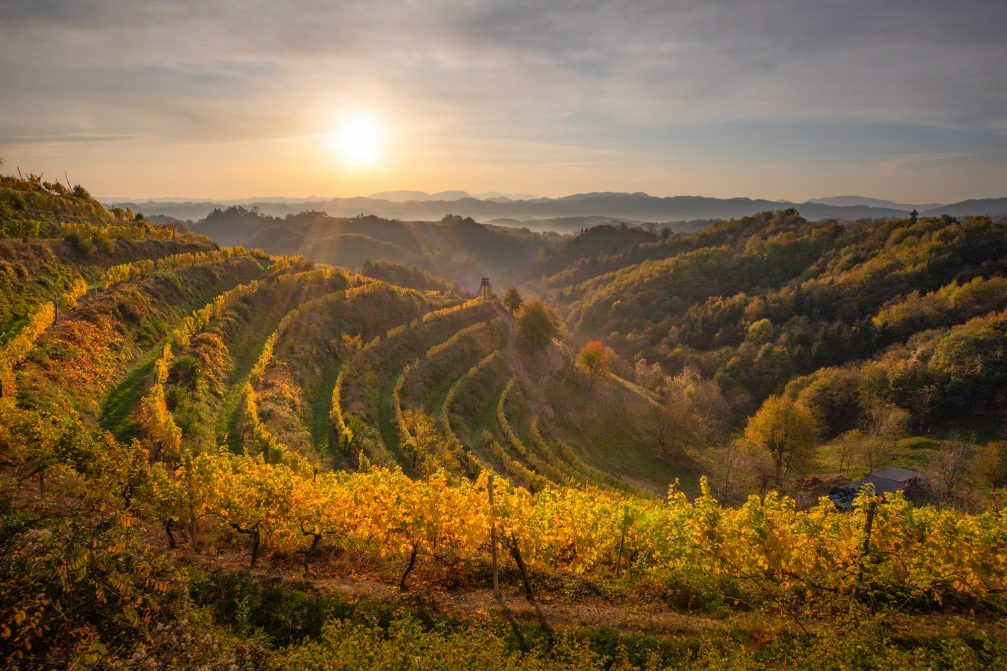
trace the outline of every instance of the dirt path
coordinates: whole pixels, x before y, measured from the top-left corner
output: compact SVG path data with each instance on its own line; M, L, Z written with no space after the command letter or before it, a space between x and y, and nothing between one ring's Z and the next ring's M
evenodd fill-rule
M625 631L640 631L666 635L703 632L722 625L721 621L708 616L673 610L654 603L613 603L596 595L584 594L571 595L547 594L540 596L539 609L550 626L557 629L603 626ZM369 576L361 575L346 577L348 569L319 565L314 568L309 582L322 593L339 596L354 601L361 600L400 606L432 609L450 616L466 618L503 617L503 609L489 588L449 590L423 582L417 577L408 592L400 592L397 586ZM196 555L185 549L175 551L187 560L210 570L247 571L247 553L230 551L218 556ZM503 603L515 619L529 624L539 622L535 606L526 600L520 586L504 584L502 588ZM277 580L285 584L303 584L304 580L299 566L261 566L250 572L256 579Z

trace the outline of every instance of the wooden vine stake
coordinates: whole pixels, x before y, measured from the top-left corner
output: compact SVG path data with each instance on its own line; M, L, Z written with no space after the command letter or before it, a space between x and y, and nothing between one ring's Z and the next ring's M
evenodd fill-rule
M502 599L499 583L498 569L497 540L495 521L494 492L494 475L490 474L488 478L488 495L489 499L491 527L490 531L491 535L491 551L492 573L493 593L495 598L499 601Z
M617 553L617 559L614 570L614 576L618 577L619 575L624 548L625 538L629 520L629 507L625 505L623 512L623 522L621 526L621 530Z

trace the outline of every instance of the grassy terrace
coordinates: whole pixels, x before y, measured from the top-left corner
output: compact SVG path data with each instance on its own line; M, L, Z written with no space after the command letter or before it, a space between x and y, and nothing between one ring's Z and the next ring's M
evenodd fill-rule
M157 276L123 284L107 291L97 292L76 308L61 315L58 323L43 336L20 374L32 383L24 388L23 403L60 407L70 402L87 421L101 422L103 427L129 432L127 414L138 398L139 379L150 367L167 335L192 310L202 305L219 293L262 273L264 269L254 259L242 258L220 266L196 266L168 276Z
M450 339L457 331L484 321L490 312L486 306L476 303L455 309L441 311L423 319L391 329L382 338L373 340L354 355L345 368L339 393L340 409L345 421L352 431L354 447L365 451L372 460L395 463L411 472L411 459L404 454L395 425L392 398L397 378L405 367L434 347Z

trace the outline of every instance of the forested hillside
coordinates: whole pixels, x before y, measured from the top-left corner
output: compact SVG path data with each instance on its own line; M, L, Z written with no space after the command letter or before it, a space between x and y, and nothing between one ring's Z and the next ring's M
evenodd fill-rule
M474 290L482 276L513 277L516 268L524 265L540 251L560 238L553 234L533 234L526 230L476 224L472 219L449 215L438 222L413 222L385 219L370 215L338 219L321 212L304 212L279 218L235 206L225 209L215 209L205 218L191 225L193 231L210 236L222 244L237 244L264 249L276 254L297 254L313 261L354 268L368 261L384 260L420 268Z
M957 481L922 501L864 490L847 512L827 500L777 494L810 491L797 478L825 470L854 430L873 448L959 422L988 433L987 474L1004 468L1001 414L1004 373L1004 227L987 219L809 225L791 211L727 222L700 233L665 237L637 229L597 228L564 242L453 220L427 225L313 215L266 221L251 212L219 213L197 230L292 245L284 254L218 242L125 212L106 212L82 188L4 177L0 223L0 658L8 668L492 669L1002 668L1006 660L1007 522L1002 481L986 480L965 498ZM505 271L530 278L520 289L469 298L448 280ZM951 452L926 446L936 462ZM323 257L364 272L319 263Z
M972 419L1003 420L1004 363L1001 337L1007 300L1007 224L987 218L865 221L854 225L805 221L793 210L728 221L698 233L658 237L636 229L593 228L546 254L530 273L530 285L560 310L570 331L583 337L600 337L630 361L656 362L673 374L689 368L716 382L740 417L749 415L771 394L801 395L804 390L817 388L825 377L841 378L849 394L843 399L804 398L815 410L828 418L827 437L858 425L873 400L892 403L909 411L917 431Z

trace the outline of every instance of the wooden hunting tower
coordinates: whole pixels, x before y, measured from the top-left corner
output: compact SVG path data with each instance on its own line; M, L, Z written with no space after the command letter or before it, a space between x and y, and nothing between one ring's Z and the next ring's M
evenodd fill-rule
M487 300L491 300L493 295L491 290L490 281L488 277L481 277L481 285L478 293L478 297Z

